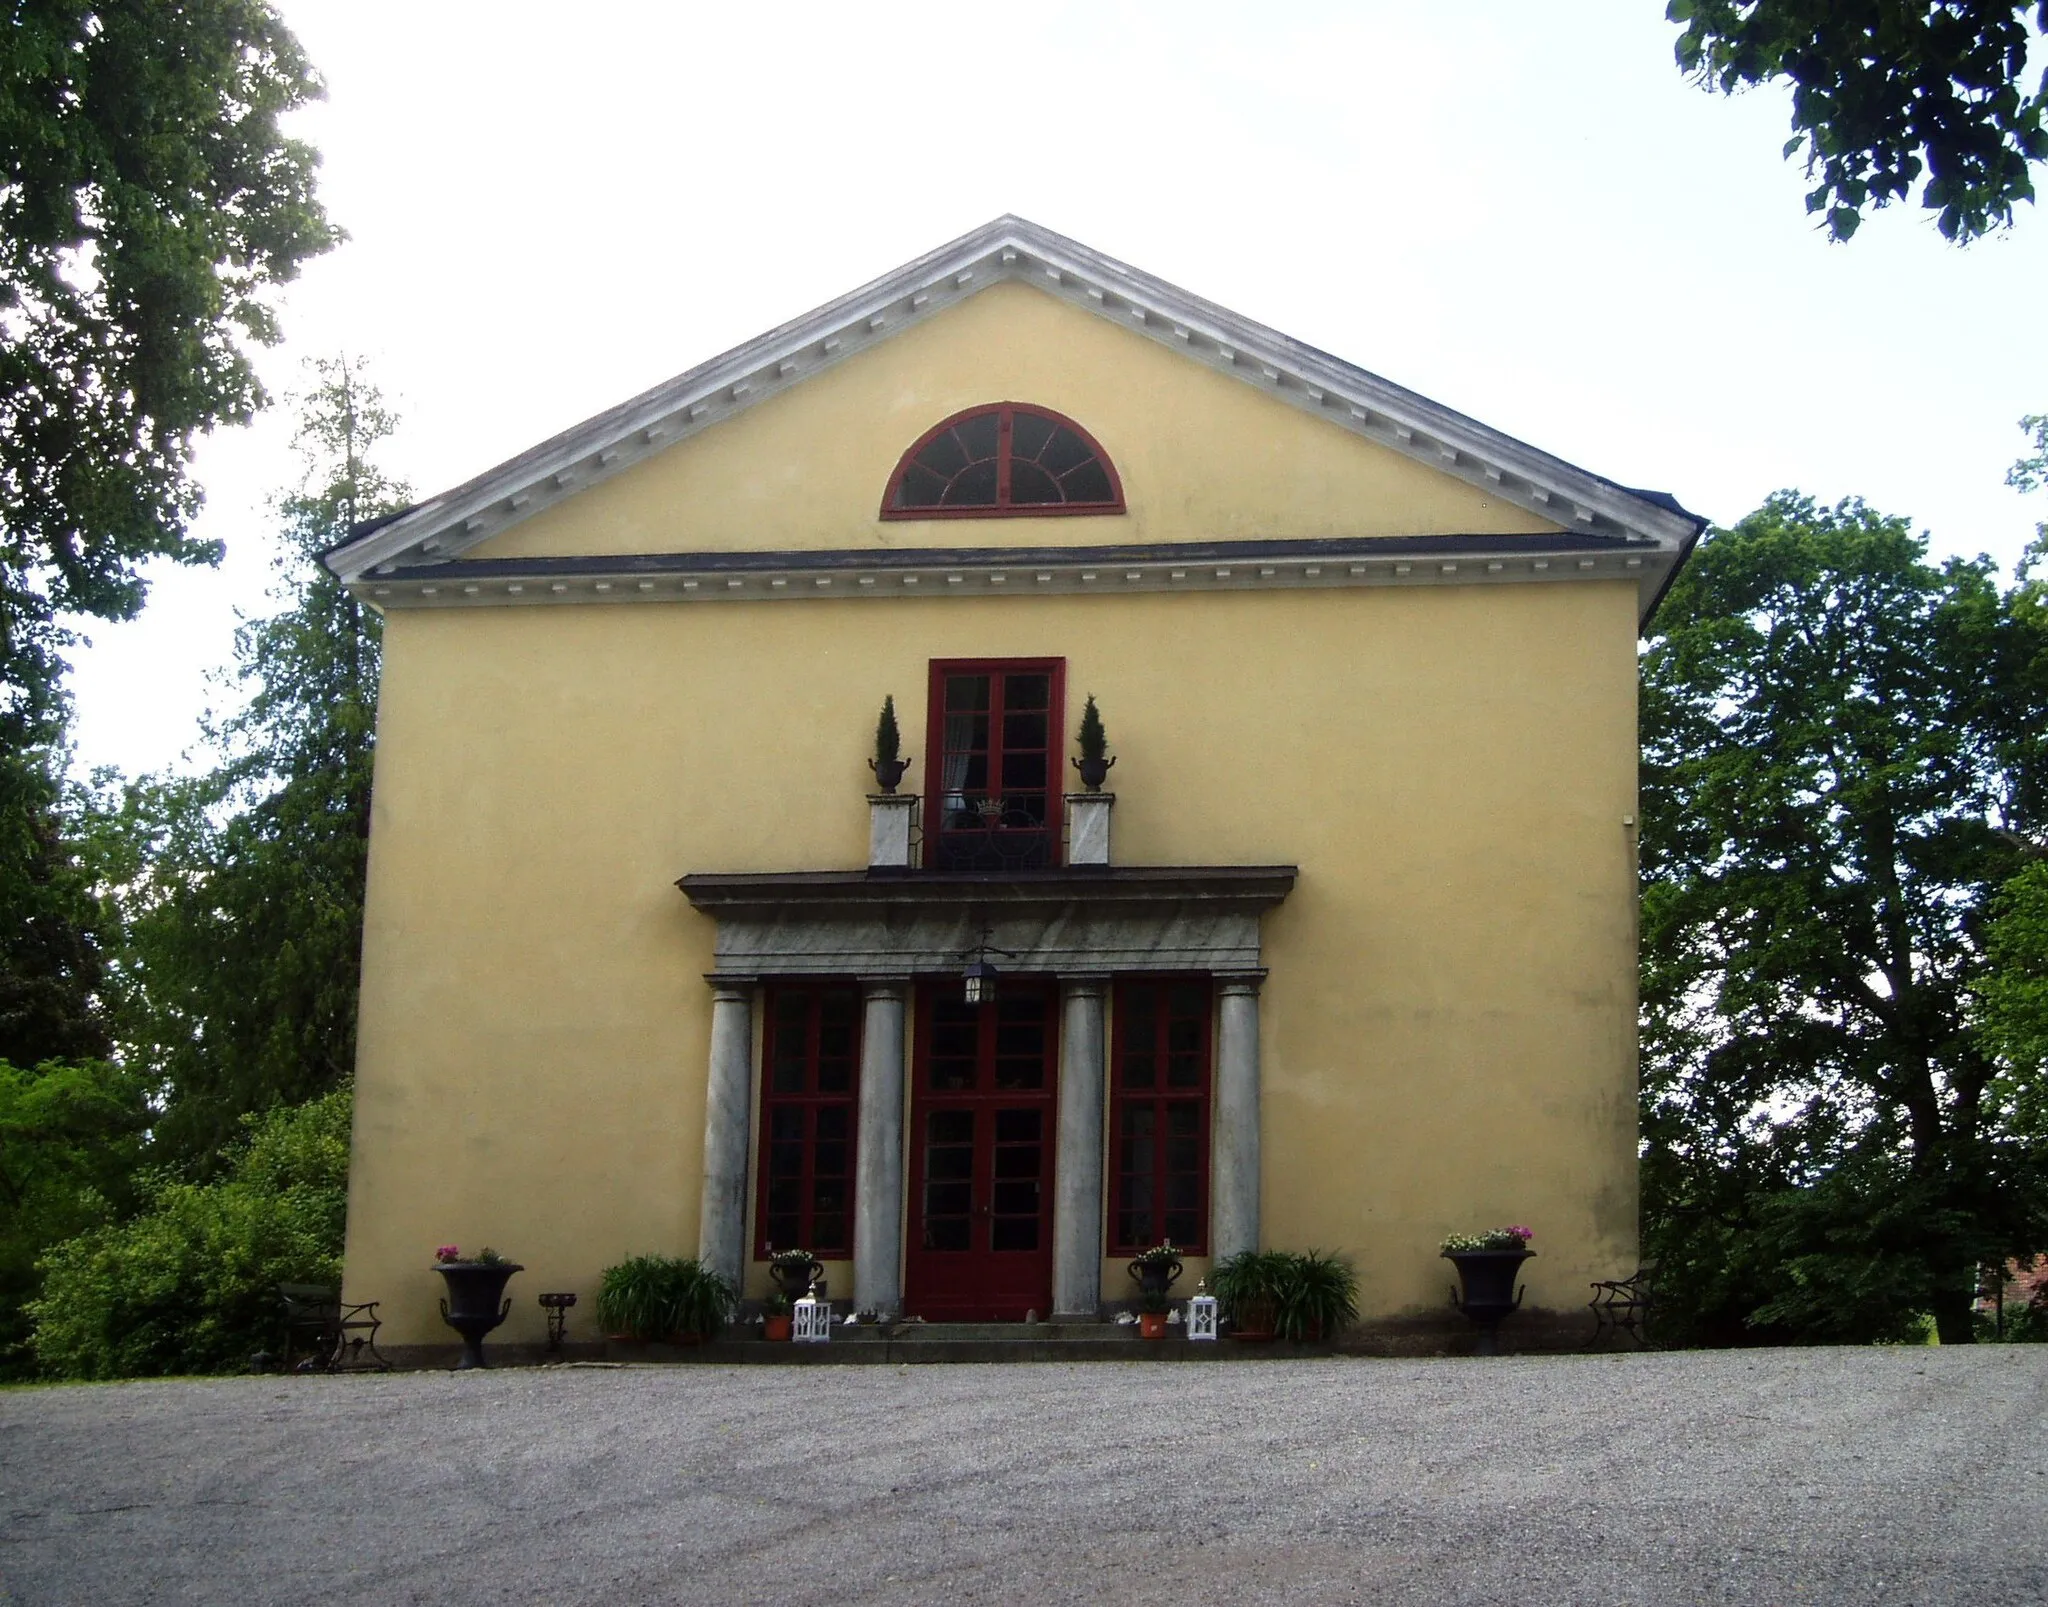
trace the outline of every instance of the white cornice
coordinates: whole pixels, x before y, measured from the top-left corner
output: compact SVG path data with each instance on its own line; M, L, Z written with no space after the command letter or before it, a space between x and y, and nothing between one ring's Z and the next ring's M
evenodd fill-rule
M1678 553L1645 540L1512 536L1404 542L1234 543L1231 551L1143 548L1006 551L993 550L641 555L613 559L509 560L402 568L357 584L356 592L379 609L454 608L581 604L773 602L1175 594L1312 589L1625 581L1637 588L1639 617L1646 619L1680 558Z
M999 282L1025 282L1300 408L1580 534L1647 540L1677 562L1699 532L1702 521L1564 462L1381 378L1020 218L1006 215L862 288L701 365L347 541L326 556L331 569L352 585L374 584L412 567L445 563L530 516Z

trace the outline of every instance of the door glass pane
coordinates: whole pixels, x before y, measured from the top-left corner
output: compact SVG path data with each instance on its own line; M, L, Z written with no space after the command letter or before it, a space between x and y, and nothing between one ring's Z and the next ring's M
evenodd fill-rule
M928 1061L928 1086L935 1091L968 1091L974 1087L980 1028L978 1011L955 997L935 999L931 1020L932 1043Z
M969 1250L975 1113L970 1110L945 1110L928 1113L926 1124L925 1179L923 1206L924 1248L934 1250Z
M1042 1114L1038 1109L1019 1109L1015 1110L1001 1110L996 1113L995 1139L998 1144L1019 1143L1037 1143L1041 1140ZM971 1113L966 1113L971 1123Z

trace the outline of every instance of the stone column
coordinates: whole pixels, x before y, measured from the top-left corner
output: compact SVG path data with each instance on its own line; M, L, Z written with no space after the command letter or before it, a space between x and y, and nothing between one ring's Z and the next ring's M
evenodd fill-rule
M1105 1026L1106 979L1099 977L1062 977L1063 1022L1060 1053L1054 1209L1053 1310L1054 1319L1098 1319L1101 1311L1102 1199L1104 1150Z
M752 981L712 977L713 1001L706 1097L704 1150L698 1260L740 1286L746 1263L746 1187L749 1161L752 1096Z
M854 1229L854 1298L858 1308L893 1316L901 1313L901 1259L904 1163L903 1100L908 978L863 979L864 1009L859 1092Z
M1258 1248L1261 1177L1259 991L1264 972L1222 975L1217 978L1219 1000L1212 1136L1211 1254L1218 1258Z

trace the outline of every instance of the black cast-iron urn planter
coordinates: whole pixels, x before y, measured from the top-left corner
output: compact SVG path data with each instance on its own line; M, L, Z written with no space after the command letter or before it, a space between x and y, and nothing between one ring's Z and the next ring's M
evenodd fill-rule
M914 760L905 758L884 760L870 759L868 763L883 794L894 795L906 772Z
M1089 792L1099 792L1105 783L1109 771L1117 763L1114 756L1075 757L1070 761L1078 773L1085 789Z
M444 1321L462 1336L464 1349L456 1370L488 1367L483 1351L483 1337L500 1325L510 1312L511 1300L502 1294L510 1276L525 1269L519 1263L501 1262L447 1262L435 1266L446 1282L447 1294L439 1304Z
M1128 1274L1138 1285L1141 1296L1164 1298L1183 1271L1183 1263L1178 1259L1149 1261L1140 1257L1129 1262Z
M813 1256L802 1262L771 1260L769 1267L770 1278L792 1304L809 1293L813 1283L823 1272L823 1263Z
M1498 1324L1519 1307L1524 1291L1516 1286L1522 1264L1536 1253L1523 1248L1511 1250L1486 1250L1442 1251L1443 1257L1456 1264L1462 1288L1452 1290L1452 1303L1479 1327L1475 1354L1496 1356Z

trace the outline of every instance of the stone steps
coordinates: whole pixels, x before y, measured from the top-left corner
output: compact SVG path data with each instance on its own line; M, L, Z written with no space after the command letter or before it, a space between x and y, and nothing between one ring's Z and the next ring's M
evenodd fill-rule
M1246 1344L1229 1340L1193 1343L1175 1334L1162 1341L1142 1341L1134 1324L912 1323L891 1330L835 1328L833 1339L824 1343L768 1342L746 1333L695 1346L608 1344L607 1360L655 1363L814 1365L852 1365L1046 1361L1051 1362L1135 1361L1211 1362L1328 1356L1329 1346L1278 1342Z

